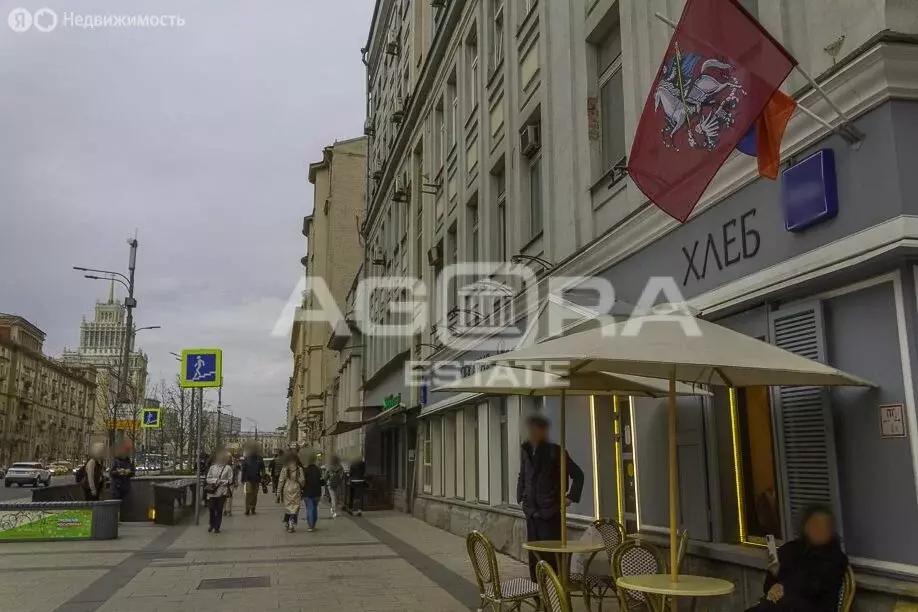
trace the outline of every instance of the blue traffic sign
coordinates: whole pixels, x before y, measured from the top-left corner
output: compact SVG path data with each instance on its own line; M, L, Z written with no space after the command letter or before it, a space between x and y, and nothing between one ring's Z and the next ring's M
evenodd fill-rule
M187 349L182 351L182 369L180 373L180 386L188 388L222 387L222 351L218 349Z
M160 418L161 412L160 408L152 407L142 409L141 418L141 428L161 428L161 422Z

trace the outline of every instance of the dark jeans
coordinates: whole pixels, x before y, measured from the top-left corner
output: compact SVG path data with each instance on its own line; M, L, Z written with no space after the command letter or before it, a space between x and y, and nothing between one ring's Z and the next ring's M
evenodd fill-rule
M349 488L349 498L350 496L348 507L353 512L360 512L363 508L363 495L366 483L363 481L351 481Z
M246 512L255 512L258 498L260 483L248 482L244 484L245 496L245 506Z
M218 497L208 497L209 517L209 526L219 533L221 528L223 515L223 511L226 500L226 496L222 496Z
M280 475L278 474L272 476L272 493L276 494L278 489L279 479Z
M297 525L298 519L298 513L291 514L289 513L285 513L283 521L286 524L292 524L293 526Z
M530 517L526 519L527 535L527 541L561 540L561 531L560 516L556 516L551 518L546 519L535 517ZM547 561L554 571L558 573L558 564L556 555L545 554L544 558L540 558L536 553L530 551L529 556L529 567L531 580L536 581L536 567L539 561L543 560Z

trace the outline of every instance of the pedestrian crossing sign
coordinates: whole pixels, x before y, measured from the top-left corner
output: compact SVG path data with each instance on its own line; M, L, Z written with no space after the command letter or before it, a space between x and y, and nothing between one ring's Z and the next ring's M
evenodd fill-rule
M222 386L222 351L218 349L184 349L181 356L180 386L186 388L199 388L218 387Z
M161 409L157 407L149 407L143 409L141 415L141 428L148 429L157 429L162 426L161 419Z

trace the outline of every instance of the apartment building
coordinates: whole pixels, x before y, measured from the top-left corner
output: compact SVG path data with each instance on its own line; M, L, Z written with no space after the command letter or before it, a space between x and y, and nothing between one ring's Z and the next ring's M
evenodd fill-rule
M312 214L304 218L302 231L307 240L307 254L301 260L305 269L307 287L302 305L302 309L320 309L322 304L312 289L321 284L328 289L336 305L344 304L353 279L363 259L363 247L360 236L360 227L364 216L366 173L366 139L362 137L338 142L323 149L322 159L309 166L309 181L314 187L314 205ZM298 316L293 326L291 340L294 365L289 391L291 406L289 411L288 435L290 440L307 444L318 450L332 406L327 393L338 373L338 355L327 347L334 328L325 321L307 321Z
M680 403L679 430L681 522L692 536L686 570L725 575L743 586L719 605L737 610L759 597L764 536L791 539L801 507L816 500L835 507L858 580L858 601L889 610L918 574L918 535L908 527L918 520L918 430L913 369L918 308L914 259L913 193L918 80L912 66L918 54L918 5L894 0L740 0L743 5L797 58L865 137L854 143L799 112L791 121L783 143L784 174L776 182L758 178L754 161L737 153L728 159L688 221L680 225L650 204L623 171L638 121L672 31L655 13L677 20L685 2L622 0L379 0L365 55L368 73L367 275L408 275L432 287L450 264L468 262L525 263L535 271L542 298L547 279L582 275L611 280L619 299L636 303L651 277L670 277L702 316L783 347L809 346L808 355L878 383L873 392L796 393L785 389L738 389ZM461 534L482 528L500 549L521 557L525 531L515 495L521 423L530 410L557 416L556 401L430 393L427 387L406 384L407 362L466 362L513 347L443 344L439 331L464 314L455 290L447 287L429 299L429 325L412 337L364 337L365 405L404 404L408 416L388 441L389 457L381 467L398 491L416 479L417 493L401 505L428 522ZM665 546L667 515L665 409L651 400L569 399L567 434L570 453L587 475L583 498L571 508L570 528L583 529L593 518L611 517ZM798 171L831 158L835 174L816 187L838 195L837 215L794 228L782 205ZM830 107L796 71L783 89L819 117L839 121ZM367 296L374 322L393 319L387 304L400 298L396 290ZM541 309L521 308L511 320L528 319ZM492 314L483 307L472 321Z

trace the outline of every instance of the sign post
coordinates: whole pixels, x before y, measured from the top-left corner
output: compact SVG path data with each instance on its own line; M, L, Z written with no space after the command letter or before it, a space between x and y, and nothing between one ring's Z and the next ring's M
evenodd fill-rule
M203 392L204 388L222 387L222 349L183 349L181 355L180 387L193 389L192 402L194 403L194 390L197 390L197 411L192 405L192 411L196 416L197 425L196 434L195 470L196 478L195 523L199 525L203 490L201 457L202 453L203 405Z

